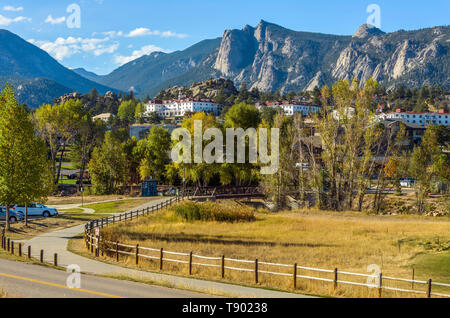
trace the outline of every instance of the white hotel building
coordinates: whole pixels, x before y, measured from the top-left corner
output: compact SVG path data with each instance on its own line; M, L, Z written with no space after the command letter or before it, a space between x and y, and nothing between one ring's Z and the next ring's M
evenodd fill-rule
M146 104L146 110L145 112L147 115L152 112L156 112L161 118L172 117L182 117L188 112L192 113L203 112L217 116L219 115L219 105L212 100L206 99L195 99L187 98L189 99L167 100L153 100Z
M407 112L401 109L397 109L396 112L390 113L383 113L377 116L378 118L384 120L388 119L395 120L399 120L424 127L428 126L430 124L438 125L442 125L450 127L450 115L448 111L442 110L436 113L423 113Z
M289 116L293 116L296 113L300 112L305 116L312 114L318 113L320 108L319 107L314 105L290 102L268 102L266 103L259 104L254 105L260 110L264 107L270 107L275 108L279 107L284 110L285 115Z

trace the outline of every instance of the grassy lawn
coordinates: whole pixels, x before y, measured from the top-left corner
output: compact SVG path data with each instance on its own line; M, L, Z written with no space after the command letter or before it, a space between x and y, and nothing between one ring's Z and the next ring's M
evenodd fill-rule
M78 184L77 183L77 180L59 180L59 184L74 185Z
M61 197L53 196L49 197L46 204L51 205L58 205L77 204L81 204L82 199L80 195L74 195L72 196ZM92 203L97 202L108 201L128 199L135 199L137 198L125 195L105 195L97 196L91 195L93 196L83 196L84 203Z
M62 168L61 166L61 170L77 170L78 168L74 165L70 163L66 164L63 163Z
M112 240L127 244L186 253L193 251L198 255L234 258L288 264L296 263L303 266L345 271L368 274L368 265L375 264L381 268L383 275L410 279L414 267L416 279L425 280L431 278L437 282L450 283L450 220L446 218L439 218L412 216L372 216L350 212L339 213L310 210L284 212L275 214L263 213L256 213L256 221L235 223L201 222L186 222L175 216L173 208L138 220L109 227L104 234ZM355 287L341 287L334 292L328 283L300 280L297 287L301 291L324 295L360 297L376 296L376 291ZM292 284L289 278L261 275L260 285L290 290ZM252 284L254 274L232 272L226 274L226 280L246 284ZM196 268L193 273L200 278L217 279L217 269ZM167 263L164 270L186 275L186 265L174 265ZM150 270L158 270L158 264L142 261L140 267ZM317 273L301 270L299 275L317 275ZM133 258L124 260L124 265L133 266ZM260 270L270 270L275 269L261 265ZM391 296L411 296L406 294L391 294ZM411 287L399 284L394 286L402 288ZM83 250L82 243L75 246ZM365 283L365 278L359 282Z
M146 203L147 202L159 199L161 197L157 197L152 199L147 198L133 199L117 201L92 204L85 205L84 208L89 208L95 210L95 213L103 214L108 213L106 214L120 213L128 211L136 208Z
M417 256L414 261L414 266L418 272L424 272L433 273L433 278L437 281L450 282L450 251L446 250L448 251L434 254L425 254Z

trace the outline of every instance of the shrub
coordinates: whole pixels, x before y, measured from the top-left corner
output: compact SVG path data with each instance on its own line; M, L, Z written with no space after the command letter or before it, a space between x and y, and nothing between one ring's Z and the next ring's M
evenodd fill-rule
M199 203L187 202L178 204L174 209L175 215L187 221L204 221L227 222L233 223L234 222L250 222L255 220L254 210L247 207L239 207L215 203Z

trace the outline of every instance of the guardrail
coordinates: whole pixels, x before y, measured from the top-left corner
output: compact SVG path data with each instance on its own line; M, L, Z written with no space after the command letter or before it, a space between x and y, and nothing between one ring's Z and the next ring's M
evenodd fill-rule
M221 278L225 278L226 270L232 271L254 273L254 283L259 284L261 274L288 277L292 280L292 286L295 291L299 279L323 282L333 284L335 290L340 284L370 288L376 288L381 298L384 290L423 295L429 298L433 296L450 298L450 294L433 291L433 286L443 288L450 288L450 284L438 283L430 279L426 281L391 277L382 274L374 275L342 271L336 269L323 269L292 264L273 263L256 260L248 260L228 258L224 255L217 257L207 256L190 253L167 251L162 248L158 249L146 247L129 245L118 242L113 242L102 239L101 235L94 235L91 230L103 228L108 225L138 218L169 206L184 199L180 197L176 197L146 209L126 213L90 222L86 225L85 238L86 248L97 257L106 255L113 258L119 263L120 255L134 258L137 266L141 259L159 262L159 270L163 270L165 262L187 265L189 275L192 275L193 266L216 268ZM390 286L387 281L412 284L410 289ZM359 281L351 280L350 277L356 277L366 279L366 283ZM414 289L418 285L423 285L426 290ZM369 279L376 283L368 283ZM319 277L319 273L326 277ZM300 274L300 271L306 272Z

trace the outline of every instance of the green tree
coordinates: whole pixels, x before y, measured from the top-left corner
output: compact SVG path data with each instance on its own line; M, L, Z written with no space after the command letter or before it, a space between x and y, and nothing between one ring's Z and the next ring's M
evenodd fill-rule
M128 179L127 160L123 143L111 132L107 132L103 143L101 147L96 147L93 152L92 157L88 165L94 189L97 194L111 194L119 192L119 186L124 185Z
M240 103L233 106L229 109L225 116L225 128L240 128L244 129L253 128L257 128L261 121L260 114L257 108L252 105L249 105L244 103Z
M415 147L411 157L410 168L409 168L411 176L416 180L415 189L416 189L417 207L418 213L423 213L425 210L425 206L424 202L426 194L432 189L432 182L438 178L446 175L445 169L442 169L449 163L441 159L441 150L438 141L437 129L432 124L426 131L422 139L422 144Z
M169 164L169 152L171 144L171 137L169 134L168 130L161 127L153 127L145 140L139 142L143 144L140 147L144 149L143 156L140 166L140 174L143 179L151 177L161 182L165 179L166 166Z
M145 105L143 103L139 103L136 105L135 114L134 116L136 120L137 121L142 124L142 122L143 124L145 119L144 115L145 111Z
M41 188L44 174L45 158L45 150L42 144L36 136L33 124L24 108L17 103L12 86L7 85L0 95L0 202L6 206L6 229L10 230L9 213L10 206L24 200L33 199L45 194L39 189L32 189L32 187Z
M136 110L137 105L134 99L130 99L123 101L120 105L118 111L118 117L127 125L128 125L134 122L135 118Z
M62 162L68 145L72 143L73 139L77 134L81 126L82 120L85 115L81 101L72 99L61 104L53 105L44 105L37 109L35 115L37 128L40 134L47 144L52 165L52 171L55 185L58 184L61 172Z
M71 161L80 171L79 183L82 187L86 167L91 158L94 147L101 145L106 129L106 123L100 120L93 121L91 115L86 114L81 121L79 130L73 140L69 157Z
M245 131L248 129L257 129L261 121L259 110L255 106L243 103L234 105L230 108L225 116L225 128L243 129ZM246 137L246 159L245 163L236 163L237 159L237 145L235 145L234 153L235 153L235 164L222 164L221 175L222 183L227 182L231 180L235 181L236 186L241 186L246 183L249 184L254 180L256 165L249 163L249 150L249 141Z
M35 137L36 138L30 140L30 149L28 159L28 169L23 171L23 176L18 179L19 186L21 187L21 195L17 202L25 204L25 226L28 226L28 206L30 203L38 201L43 203L47 200L47 196L54 191L55 187L53 183L52 173L50 162L47 161L47 149L43 140Z

